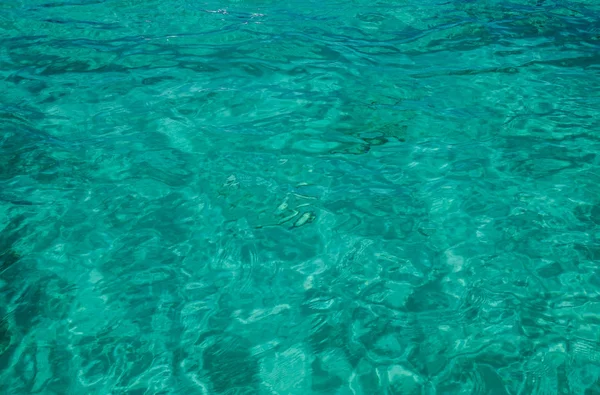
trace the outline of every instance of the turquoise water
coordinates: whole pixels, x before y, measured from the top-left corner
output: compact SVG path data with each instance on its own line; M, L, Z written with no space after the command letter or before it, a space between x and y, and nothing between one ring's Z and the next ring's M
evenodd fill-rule
M267 1L118 0L72 1L7 0L0 5L0 394L600 394L600 3L595 0L539 0Z

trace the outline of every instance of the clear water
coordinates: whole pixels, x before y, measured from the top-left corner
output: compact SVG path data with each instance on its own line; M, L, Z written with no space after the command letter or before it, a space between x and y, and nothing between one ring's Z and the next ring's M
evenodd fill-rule
M267 1L118 0L76 1L7 0L0 5L0 394L599 394L600 387L600 3L595 0L539 0Z

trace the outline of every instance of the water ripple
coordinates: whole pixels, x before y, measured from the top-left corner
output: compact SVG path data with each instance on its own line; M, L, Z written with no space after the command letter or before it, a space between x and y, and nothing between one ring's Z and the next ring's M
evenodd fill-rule
M599 123L600 6L593 0L530 0L365 2L361 1L224 2L103 0L75 1L14 0L0 4L0 393L197 393L202 394L415 393L600 394L600 345L598 341L600 192Z

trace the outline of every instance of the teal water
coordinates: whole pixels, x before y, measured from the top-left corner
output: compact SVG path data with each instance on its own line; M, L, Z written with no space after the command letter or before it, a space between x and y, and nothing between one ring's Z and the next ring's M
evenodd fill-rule
M600 394L600 3L594 0L213 1L171 0L5 1L0 6L0 394Z

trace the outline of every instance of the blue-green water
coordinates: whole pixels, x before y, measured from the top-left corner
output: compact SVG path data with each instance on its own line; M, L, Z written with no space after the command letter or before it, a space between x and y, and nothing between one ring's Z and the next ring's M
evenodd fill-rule
M0 6L0 394L600 394L600 3L595 0L539 0L267 1L118 0L74 1L6 0Z

